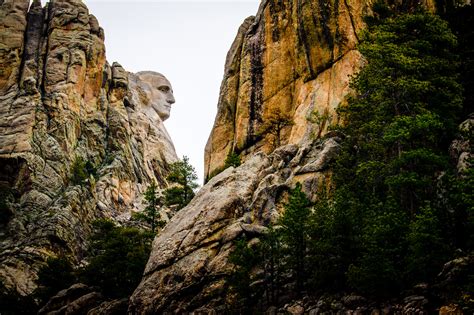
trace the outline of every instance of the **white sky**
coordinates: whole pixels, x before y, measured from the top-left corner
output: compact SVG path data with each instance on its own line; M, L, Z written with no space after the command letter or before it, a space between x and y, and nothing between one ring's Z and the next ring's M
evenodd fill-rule
M105 31L107 58L110 64L117 60L127 71L134 72L146 70L158 71L166 76L172 84L176 101L171 112L171 117L164 123L174 143L178 156L188 156L199 177L199 182L202 183L204 170L204 148L213 125L216 113L219 90L224 71L225 58L240 25L246 17L256 14L260 0L248 0L234 1L230 0L208 1L193 0L143 1L85 0L91 14L95 15Z

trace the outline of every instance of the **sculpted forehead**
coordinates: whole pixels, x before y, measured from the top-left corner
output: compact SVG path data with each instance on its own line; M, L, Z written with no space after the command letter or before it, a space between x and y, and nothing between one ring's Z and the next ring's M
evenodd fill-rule
M157 72L148 71L145 71L137 73L137 76L143 81L155 87L166 86L170 87L171 89L171 84L167 78L163 75Z

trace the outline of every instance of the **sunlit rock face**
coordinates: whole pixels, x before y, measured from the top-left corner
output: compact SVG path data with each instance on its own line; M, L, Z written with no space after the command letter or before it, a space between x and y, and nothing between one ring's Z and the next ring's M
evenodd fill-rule
M264 0L261 4L257 16L249 18L243 23L228 54L218 104L218 112L205 151L205 177L209 178L221 169L228 154L232 151L239 153L243 159L254 152L261 150L268 152L272 149L259 133L267 113L279 109L293 118L294 125L286 127L281 134L281 144L296 144L309 139L316 133L324 134L330 125L339 123L335 110L350 92L349 83L351 76L357 72L363 64L363 58L356 48L364 26L363 17L371 13L371 6L374 1L367 0L347 1L284 1ZM419 6L423 6L431 11L435 10L434 0L422 1L386 1L401 10L412 10ZM322 131L313 123L308 122L307 118L314 110L321 116L331 117L321 126Z
M171 85L161 74L149 72L145 76L128 73L118 64L109 65L105 58L104 33L94 16L89 14L87 7L79 0L51 0L44 9L39 1L34 1L29 9L29 0L0 0L0 131L0 185L2 206L0 212L0 291L15 290L23 295L30 294L35 288L36 273L49 255L66 255L77 261L83 257L84 243L90 233L90 223L97 218L107 217L119 220L129 217L131 211L143 210L142 193L151 182L156 181L162 189L167 186L165 178L169 164L177 160L175 150L163 123L170 113L170 106L174 101ZM72 165L80 158L88 162L89 176L79 185L71 181ZM152 107L163 107L161 113Z

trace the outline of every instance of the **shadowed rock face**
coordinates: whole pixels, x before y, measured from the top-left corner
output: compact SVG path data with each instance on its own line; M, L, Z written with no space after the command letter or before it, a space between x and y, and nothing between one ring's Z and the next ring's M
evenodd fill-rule
M308 140L315 132L323 134L327 131L328 126L338 122L335 110L350 91L349 86L350 77L357 72L363 64L363 59L356 48L362 30L364 26L363 17L371 12L372 1L364 0L351 1L343 0L319 1L306 1L302 0L288 1L264 0L261 4L257 16L246 19L238 31L236 38L228 54L218 104L216 119L205 149L205 177L209 178L223 167L226 156L233 151L239 153L243 159L255 152L262 150L269 152L272 148L259 133L265 114L278 109L291 116L296 124L284 128L281 135L281 143L297 143ZM409 10L422 5L434 12L434 0L416 1L386 1L402 10ZM314 111L332 118L319 128L308 122L307 117Z
M150 182L154 180L163 188L167 185L165 178L169 164L177 160L173 145L159 115L150 115L150 103L155 101L156 94L147 95L142 87L150 83L138 76L127 72L118 64L109 65L105 58L104 33L94 16L89 14L87 7L79 0L51 0L44 9L38 0L29 7L29 0L5 0L0 2L0 129L0 194L7 205L0 213L0 290L14 290L24 295L31 293L35 287L36 273L48 256L62 254L79 261L83 255L84 243L90 231L90 224L94 219L107 217L119 220L130 216L130 212L143 209L142 194ZM72 167L79 156L96 170L80 186L70 181ZM170 89L167 101L173 96Z

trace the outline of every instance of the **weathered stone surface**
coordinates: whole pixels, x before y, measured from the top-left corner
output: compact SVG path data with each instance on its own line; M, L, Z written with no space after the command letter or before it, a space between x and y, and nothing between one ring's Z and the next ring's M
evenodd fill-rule
M94 291L94 289L83 284L77 283L66 289L62 290L52 297L50 299L38 312L39 315L54 314L101 315L99 314L116 315L126 314L128 305L128 299L108 300L99 293Z
M334 110L349 91L348 84L349 76L357 71L363 62L359 53L354 50L358 40L358 33L362 27L362 13L367 12L369 6L363 1L352 2L350 6L345 1L323 3L317 3L297 1L292 3L271 1L262 1L257 17L246 20L239 31L227 59L224 79L222 84L215 124L206 147L206 176L208 177L222 167L227 154L232 151L243 152L243 156L260 149L269 150L268 146L258 135L264 114L277 108L291 115L295 122L294 127L287 127L282 134L282 143L297 143L307 140L314 135L313 126L307 122L306 117L313 111L334 114Z
M79 283L73 285L70 287L59 292L49 300L47 304L39 310L38 314L48 314L56 312L66 307L70 304L82 297L92 293L93 289L83 284Z
M0 190L7 199L8 209L0 223L0 292L14 290L23 295L30 294L35 288L36 273L49 256L63 255L77 261L83 258L85 245L93 220L105 217L124 220L130 217L130 212L143 210L142 193L153 180L162 188L168 186L165 179L169 164L177 160L175 150L163 123L163 119L151 109L160 99L169 114L171 85L166 95L155 92L147 97L144 89L155 76L144 78L127 72L118 64L108 65L105 59L104 34L95 17L91 15L81 0L52 0L42 9L40 1L34 1L28 12L29 1L0 1L0 116ZM71 167L79 157L93 165L96 171L81 186L71 182Z
M29 4L29 0L5 0L0 3L0 89L0 95L4 95L13 90L14 91L17 89L20 72L24 43L24 35L27 24L27 13Z
M153 250L146 268L143 280L131 298L129 312L135 314L153 314L171 311L190 312L201 307L216 308L224 302L225 279L231 267L226 261L233 247L233 240L243 234L252 238L261 236L270 222L274 222L282 210L282 203L288 191L299 179L295 172L300 167L291 162L297 157L303 164L310 163L323 152L331 152L328 148L334 146L334 138L309 143L301 149L294 145L288 145L281 147L270 155L261 152L249 157L245 163L236 168L230 167L210 180L197 194L190 204L175 215L154 241ZM324 173L320 171L307 173L306 181L312 181L316 178L324 177ZM319 186L309 192L311 197L316 197ZM328 156L328 160L334 156Z
M108 301L104 302L97 307L93 309L92 309L86 314L89 315L124 315L127 313L128 303L128 299L122 299L118 300Z
M439 310L439 315L463 315L464 313L460 308L458 305L453 304L446 306L442 306Z
M474 143L471 143L472 136L474 132L474 112L468 118L460 124L458 130L460 135L452 142L449 150L451 157L456 164L458 174L462 175L467 170L472 166L470 161L474 157L473 148Z
M356 49L360 34L364 26L363 17L371 12L372 1L280 1L266 0L261 2L257 16L246 19L238 31L236 38L228 54L218 104L218 110L213 128L205 149L205 175L208 179L222 169L226 156L233 151L239 153L243 159L260 149L269 152L272 148L259 133L265 114L278 109L291 116L295 124L284 129L281 134L281 144L305 142L309 139L324 135L329 125L339 123L335 110L350 92L349 83L350 77L358 71L364 63L362 56ZM432 11L435 11L435 1L429 0L418 3L408 1L389 2L403 10L411 10L421 5ZM329 118L318 124L308 122L307 118L313 111Z

